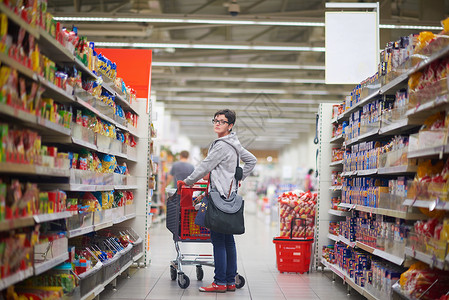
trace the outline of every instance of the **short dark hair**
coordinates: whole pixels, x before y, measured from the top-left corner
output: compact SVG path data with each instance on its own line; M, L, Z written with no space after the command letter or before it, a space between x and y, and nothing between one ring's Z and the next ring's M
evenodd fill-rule
M308 173L310 176L313 172L313 169L309 169Z
M231 124L235 124L236 119L236 115L235 111L228 109L223 109L218 111L214 114L214 118L218 115L223 115L228 119L228 123Z
M186 158L186 160L189 156L189 152L185 150L184 150L180 152L180 157L182 158Z

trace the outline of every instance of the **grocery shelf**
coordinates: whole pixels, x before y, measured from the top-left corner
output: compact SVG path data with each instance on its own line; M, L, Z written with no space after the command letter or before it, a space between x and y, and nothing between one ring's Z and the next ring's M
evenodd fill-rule
M59 256L44 262L34 264L34 275L38 275L43 273L55 267L69 259L69 255L67 251L66 253L62 254Z
M374 175L378 173L378 169L368 169L366 170L359 170L355 172L357 172L357 176L365 176Z
M399 257L389 253L372 247L357 241L355 245L355 246L364 250L378 257L382 258L398 265L401 266L405 259L403 255L403 257Z
M343 172L339 175L341 175L341 177L348 177L357 175L357 171L345 171L347 172Z
M119 124L109 117L100 112L90 104L83 99L77 96L76 98L77 102L85 108L91 111L100 118L118 127L122 125Z
M72 238L78 236L86 234L94 231L94 225L89 225L91 226L82 227L84 228L79 228L68 231L66 235L67 235L68 238Z
M71 128L67 128L61 125L50 121L46 119L41 117L37 117L37 124L41 125L44 128L49 129L62 135L66 136L70 136L71 132Z
M343 236L339 235L338 237L338 241L342 242L352 248L354 248L356 244L356 242L350 242L348 239Z
M74 63L74 53L72 52L61 44L44 29L42 28L38 28L39 36L39 43L41 46L41 48L45 55L52 58L52 60L58 63Z
M424 60L419 63L407 73L411 74L414 73L430 65L430 64L448 54L449 54L449 46L447 46L435 53L430 57Z
M98 151L98 149L96 145L92 143L85 141L84 140L72 137L71 140L72 143L76 145L81 146L85 148L87 148L91 150Z
M440 110L447 104L449 104L449 96L448 94L444 94L435 98L434 100L427 102L426 103L417 105L415 108L410 109L406 112L406 116L410 118L411 119L417 119L422 121L424 118L431 114Z
M331 119L331 123L337 123L338 121L338 117L338 116Z
M127 155L127 160L134 162L137 162L138 161L137 157L135 157Z
M333 191L337 191L342 190L342 185L337 185L339 186L331 186L330 185L329 190Z
M32 70L13 59L6 54L2 52L0 52L0 61L5 64L6 64L10 67L17 70L21 74L26 76L35 81L39 80L38 79L37 74Z
M92 78L97 79L97 76L86 66L76 57L74 57L74 61L77 68L85 74Z
M116 190L134 190L138 189L138 186L136 185L115 185L114 188Z
M344 135L342 134L339 135L334 137L330 139L330 143L335 143L342 142L344 139Z
M114 224L114 222L110 221L111 222L106 222L94 225L94 230L97 231L98 231L105 228L112 227Z
M34 220L37 223L41 223L56 220L68 218L72 216L73 214L72 212L68 211L63 211L65 212L51 213L47 214L35 215L33 216Z
M0 279L0 290L2 290L12 285L32 276L33 274L33 267L30 267L25 270L19 271L16 273L7 277Z
M338 166L342 165L344 160L340 160L338 161L334 161L329 164L329 166Z
M403 132L408 129L419 126L418 124L412 124L418 122L413 122L409 119L405 117L404 118L398 121L397 121L385 126L381 126L379 133L381 135L395 135Z
M133 257L133 261L136 262L145 254L142 252Z
M36 115L30 113L3 103L0 103L0 114L6 115L10 117L18 120L34 127L37 125L37 129L47 129L65 136L70 136L71 132L70 129L41 117L37 117Z
M341 203L337 206L344 208L375 214L377 214L399 218L407 220L419 220L424 218L425 216L419 213L413 213L400 211L391 209L379 208L369 207L360 205L344 203Z
M136 213L134 213L120 217L112 222L115 224L118 224L130 219L134 218L136 217Z
M446 264L444 260L438 259L431 255L419 251L413 250L413 249L409 247L405 247L405 255L409 256L426 263L430 265L429 266L438 268L439 269L444 270L449 264Z
M411 151L408 152L408 158L420 158L438 156L449 153L449 145L442 145L440 146Z
M131 127L126 127L126 129L129 133L138 138L139 138L139 135L136 129Z
M368 212L373 214L377 214L398 218L408 220L419 220L424 218L426 217L422 214L418 213L412 213L401 211L391 209L379 208L368 207L359 205L356 205L353 209L357 210L358 211Z
M110 94L115 95L115 99L116 99L118 103L117 104L121 105L123 109L131 110L135 113L138 114L138 113L124 97L123 93L119 92L116 88L114 82L109 78L105 76L101 76L103 77L103 83L102 87L107 90Z
M356 104L354 105L350 108L345 111L342 115L342 116L347 117L349 117L352 112L361 107L377 96L379 95L379 90L376 90L376 91L364 98Z
M53 168L28 164L12 163L8 162L0 163L0 173L10 173L26 175L52 176L53 177L69 177L70 173L68 169Z
M99 111L90 104L83 99L77 96L76 99L79 104L85 108L91 111L100 118L112 124L118 128L122 130L126 131L135 136L138 137L137 133L133 130L127 127L120 124L111 118L105 115Z
M406 80L411 73L409 71L401 74L392 80L388 83L380 87L379 92L380 94L384 94L391 89L395 88L400 84Z
M53 98L58 102L60 102L66 104L73 105L76 101L74 96L70 94L66 91L45 79L44 77L40 76L38 76L39 82L45 87L45 91L44 94L49 96Z
M379 298L377 298L364 288L356 284L353 279L348 276L345 271L344 271L337 266L326 261L326 260L322 259L321 262L322 264L333 272L338 276L343 279L344 283L345 282L355 290L361 295L365 297L369 300L379 300Z
M405 165L403 166L399 166L380 168L378 170L378 174L389 175L401 174L408 173L416 173L417 169L417 166L415 165L413 166Z
M345 203L341 203L337 206L344 208L352 209L356 207L356 205L355 204Z
M351 212L347 211L343 211L339 210L329 209L328 212L329 214L337 216L350 216L351 214Z
M14 219L4 220L0 222L0 231L8 231L13 229L25 227L32 226L34 225L34 221L33 216L28 216L26 217L18 218Z
M329 233L328 234L328 238L332 240L337 242L339 241L339 237L336 235Z
M422 200L406 199L403 203L404 206L410 206L424 208L429 208L435 204L435 200ZM449 202L441 202L437 203L434 209L443 210L449 210Z
M12 21L21 27L25 29L28 33L36 38L39 38L39 34L37 30L31 25L24 20L18 15L11 10L11 9L1 2L0 3L0 12L4 14Z
M340 121L340 120L348 118L349 117L344 115L346 114L343 113L339 115L338 114L337 120Z
M0 114L2 114L16 119L26 123L28 124L32 124L33 125L37 123L37 120L36 115L30 113L20 109L11 106L3 103L0 103Z
M114 185L100 185L80 184L76 184L64 183L62 184L41 184L41 187L42 186L49 189L58 189L66 191L83 192L105 191L115 190L114 189Z
M398 257L394 255L378 249L369 246L358 241L355 242L351 242L346 238L340 235L338 237L338 242L342 242L352 248L357 247L366 251L374 255L394 263L401 266L404 261L404 257Z
M401 298L409 300L419 300L415 298L407 295L403 292L399 283L400 282L396 282L394 285L393 283L392 290L395 292L399 295L401 296Z

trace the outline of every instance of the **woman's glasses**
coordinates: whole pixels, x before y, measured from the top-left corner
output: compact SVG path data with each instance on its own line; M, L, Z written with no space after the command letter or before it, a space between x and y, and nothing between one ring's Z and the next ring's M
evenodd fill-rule
M222 120L212 119L212 123L213 125L217 124L222 125L227 124L225 123L229 124L229 122Z

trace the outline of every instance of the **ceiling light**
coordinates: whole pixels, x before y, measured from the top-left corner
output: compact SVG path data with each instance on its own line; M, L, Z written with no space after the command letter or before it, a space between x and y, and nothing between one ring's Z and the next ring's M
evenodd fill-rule
M380 23L379 28L382 29L401 29L420 30L443 30L443 27L439 26L430 26L412 25L389 25L385 24L381 25Z
M305 70L325 70L325 65L307 65L285 64L266 64L244 63L235 63L221 62L217 63L205 62L192 62L170 61L153 61L152 64L153 67L201 67L224 68L235 68L258 69L282 69Z
M224 97L207 97L185 96L160 96L156 99L159 101L176 101L183 102L181 101L192 102L231 102L248 103L253 103L256 99L252 97L248 98ZM287 104L318 104L322 102L335 102L337 103L341 102L340 100L328 99L321 100L317 99L310 100L308 99L298 99L273 99L273 102Z
M315 90L309 90L287 89L274 89L252 88L227 88L213 87L209 88L205 87L191 87L188 86L184 87L154 87L154 90L160 92L186 92L209 93L230 93L253 94L285 94L308 95L328 95L332 94L337 95L347 95L348 92L337 91Z
M297 78L275 78L257 77L219 76L215 76L199 75L190 73L182 74L162 74L158 73L153 75L152 78L154 80L163 79L167 79L189 81L215 81L238 82L243 82L256 83L260 82L265 83L295 83L318 84L325 84L325 79L317 79L309 78L305 79Z
M187 49L185 48L194 49L212 49L235 50L258 50L281 51L304 51L321 52L325 52L325 47L312 47L290 46L263 46L251 45L219 44L176 43L127 43L123 42L119 43L115 42L95 42L95 47L120 47L143 48L178 48Z
M191 18L188 16L178 16L171 18L154 17L144 18L109 17L93 17L55 16L54 19L60 22L106 22L129 23L181 23L200 24L223 25L245 25L268 26L281 26L304 27L325 27L325 22L301 22L289 20L270 20L266 17L255 16L255 20L248 19L246 20L240 18L238 19L209 19ZM387 29L405 29L428 30L443 30L441 26L402 25L389 24L380 24L378 28ZM265 17L266 20L260 19Z

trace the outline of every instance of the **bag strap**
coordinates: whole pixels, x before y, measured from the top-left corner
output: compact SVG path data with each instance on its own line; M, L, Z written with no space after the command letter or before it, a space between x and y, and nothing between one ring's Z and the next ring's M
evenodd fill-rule
M216 141L221 141L227 144L232 147L235 151L237 156L237 167L239 167L239 163L240 159L239 158L239 154L237 150L232 144L225 141L226 140L221 140L219 139Z
M219 141L221 141L227 144L232 147L235 151L237 155L237 169L239 166L239 154L236 148L231 144L223 140L218 139L218 140L215 141L214 144ZM209 178L208 182L207 191L209 191L209 187L211 180L211 171L209 174ZM239 187L237 182L236 184L236 192L237 192ZM234 175L235 177L235 172Z

